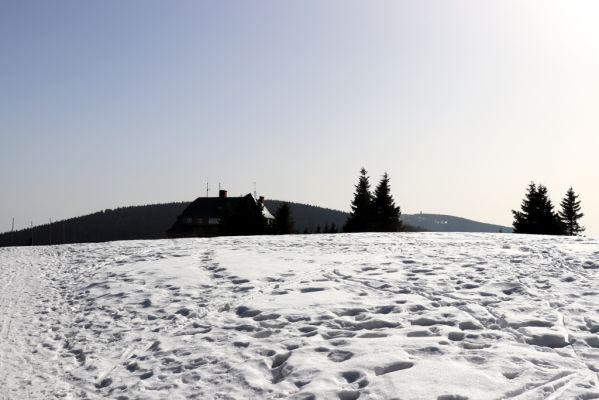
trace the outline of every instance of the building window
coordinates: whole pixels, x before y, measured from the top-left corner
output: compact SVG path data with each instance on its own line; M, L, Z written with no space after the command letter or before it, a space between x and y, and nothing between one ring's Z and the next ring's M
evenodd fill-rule
M208 221L209 224L219 224L220 220L220 218L209 218Z

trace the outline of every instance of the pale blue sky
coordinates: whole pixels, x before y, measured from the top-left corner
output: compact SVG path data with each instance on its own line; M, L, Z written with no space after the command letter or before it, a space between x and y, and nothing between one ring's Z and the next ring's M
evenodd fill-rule
M404 212L445 213L484 221L511 225L511 208L518 208L529 180L546 184L556 204L571 184L581 196L588 232L599 235L599 2L593 1L262 1L0 1L0 231L9 230L12 216L20 227L120 206L189 200L204 194L206 177L216 190L219 181L233 194L251 192L254 180L264 196L348 210L360 167L366 166L375 182L385 170L389 172L394 196Z

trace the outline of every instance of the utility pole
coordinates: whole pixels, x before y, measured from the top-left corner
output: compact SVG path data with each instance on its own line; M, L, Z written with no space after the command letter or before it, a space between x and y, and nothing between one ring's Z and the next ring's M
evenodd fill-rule
M50 217L49 222L49 243L51 246L52 242L52 222Z
M206 197L209 197L209 182L207 178L206 187Z
M254 198L258 198L257 197L256 182L253 182L254 192Z
M12 219L12 227L11 232L14 232L14 216Z

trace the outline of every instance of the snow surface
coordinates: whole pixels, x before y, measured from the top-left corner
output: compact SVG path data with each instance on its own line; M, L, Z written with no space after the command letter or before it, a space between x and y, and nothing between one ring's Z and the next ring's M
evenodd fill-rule
M0 399L99 398L130 399L353 399L599 399L599 243L597 239L491 234L412 233L408 234L354 234L164 240L0 249Z

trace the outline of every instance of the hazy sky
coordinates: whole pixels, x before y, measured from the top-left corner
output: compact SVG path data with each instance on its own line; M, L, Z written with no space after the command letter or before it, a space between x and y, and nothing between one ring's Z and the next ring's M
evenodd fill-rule
M599 236L599 1L322 1L40 1L1 0L0 9L0 231L9 230L13 216L21 227L120 206L189 200L204 194L208 177L215 196L219 181L233 194L249 193L257 181L258 192L269 198L295 201L348 210L360 167L366 167L374 183L388 170L394 197L404 213L444 213L511 226L511 209L518 208L530 180L545 184L557 204L570 185L580 194L588 233Z

